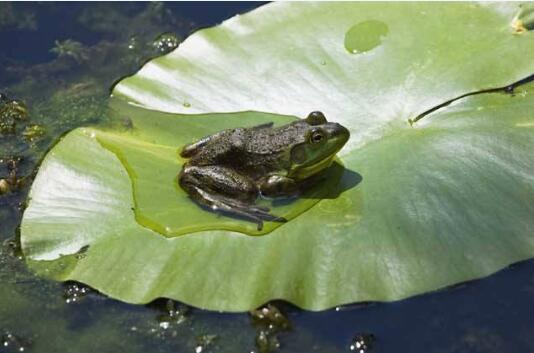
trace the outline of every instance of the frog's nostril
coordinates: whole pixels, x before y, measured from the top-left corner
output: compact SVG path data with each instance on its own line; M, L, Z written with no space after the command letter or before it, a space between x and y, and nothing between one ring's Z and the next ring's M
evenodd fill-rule
M335 124L330 130L330 136L336 138L342 137L348 140L348 138L350 134L348 129L341 125L337 123L335 123Z

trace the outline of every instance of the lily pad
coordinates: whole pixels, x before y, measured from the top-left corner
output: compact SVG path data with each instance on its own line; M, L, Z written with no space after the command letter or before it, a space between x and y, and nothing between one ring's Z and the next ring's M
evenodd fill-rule
M249 310L271 299L285 299L311 311L351 302L396 300L490 274L509 264L534 256L534 115L534 88L516 87L515 94L489 93L464 98L432 113L410 126L408 120L439 104L469 92L504 86L534 73L534 38L528 31L517 34L511 25L518 8L516 4L477 3L273 3L192 35L173 52L146 64L137 74L122 81L114 88L113 95L144 108L114 105L115 113L133 116L133 131L90 129L78 129L65 136L45 158L33 186L21 228L21 242L30 268L53 279L82 281L111 296L128 302L143 303L165 296L204 308L229 311ZM230 125L252 125L272 118L287 121L288 115L301 117L314 110L322 110L328 118L349 127L352 138L339 155L344 168L331 198L302 200L287 208L296 218L258 238L222 228L174 237L138 215L158 213L153 209L139 213L136 190L147 192L161 184L159 179L150 181L143 168L165 168L166 186L179 164L176 153L182 142ZM253 112L225 115L182 116L155 112L190 114L252 110L284 115L276 116ZM359 46L358 28L375 37L361 41L363 50L346 50L348 33L350 47ZM176 208L167 194L159 210ZM156 207L159 197L144 204ZM168 217L154 222L165 227ZM205 223L215 217L205 212ZM190 210L176 217L190 217Z

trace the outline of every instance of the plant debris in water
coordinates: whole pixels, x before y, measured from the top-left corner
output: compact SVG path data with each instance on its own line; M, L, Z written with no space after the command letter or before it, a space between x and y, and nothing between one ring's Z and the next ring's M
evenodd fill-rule
M16 238L12 238L10 239L6 239L3 243L4 248L6 248L9 256L14 257L20 260L24 259L23 258L22 249L21 251L20 243Z
M3 170L0 173L0 195L6 194L11 192L20 190L24 184L24 178L19 177L18 172L18 166L21 161L21 157L8 157L4 158L0 158L0 166Z
M28 119L28 111L24 103L20 101L16 100L9 99L6 95L0 93L0 134L14 134L16 131L17 123Z
M24 352L28 350L31 346L31 341L23 338L12 333L8 331L5 331L0 340L0 352L7 352L5 353L14 352Z
M190 312L190 308L184 304L176 302L170 299L165 302L164 314L158 316L159 326L164 329L168 329L174 326L179 325L187 321Z
M206 335L201 335L196 338L196 340L195 353L202 353L207 351L214 343L218 336L216 335L204 334Z
M78 302L92 292L94 291L89 287L80 283L73 282L65 283L65 288L63 296L65 301L65 303L69 304Z
M357 353L373 353L373 347L376 340L375 336L373 334L363 333L361 334L357 334L353 339L349 347L350 351Z
M268 353L276 350L280 348L280 343L277 335L282 332L288 331L291 329L291 325L288 319L280 311L275 305L270 303L258 309L250 312L251 319L253 324L257 330L257 334L255 342L257 350L255 353Z
M55 40L55 45L50 51L56 54L59 58L64 57L68 57L74 59L77 63L81 63L84 61L88 60L89 57L87 53L88 49L84 47L82 43L75 41L71 39L66 40L62 41Z
M26 127L22 133L22 135L27 142L32 143L36 142L40 139L45 135L45 131L43 127L37 124L33 124L26 126Z
M161 53L164 54L168 53L178 47L178 46L180 42L179 38L173 33L169 32L170 33L164 33L160 35L154 40L153 45L156 50Z

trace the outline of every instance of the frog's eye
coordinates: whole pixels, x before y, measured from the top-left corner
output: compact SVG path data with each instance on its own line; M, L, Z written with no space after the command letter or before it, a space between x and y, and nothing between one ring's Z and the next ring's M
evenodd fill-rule
M322 112L318 111L313 111L315 112L311 112L306 119L305 119L308 124L313 126L315 125L319 125L326 124L327 122L326 118Z
M315 129L310 133L309 138L310 143L315 144L323 142L325 139L325 132L320 129Z

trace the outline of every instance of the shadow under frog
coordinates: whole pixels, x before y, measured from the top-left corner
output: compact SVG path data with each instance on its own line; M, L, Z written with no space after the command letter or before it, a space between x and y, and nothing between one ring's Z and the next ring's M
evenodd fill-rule
M343 147L350 137L349 130L336 122L328 122L322 112L313 112L304 118L276 128L270 123L248 128L227 129L205 137L194 143L186 145L180 153L182 157L189 159L183 166L178 176L179 186L202 208L236 218L256 222L258 231L262 230L264 221L279 222L287 222L286 218L272 213L269 207L261 203L261 199L273 199L271 206L275 208L290 204L297 199L313 199L336 198L342 192L357 185L363 179L359 174L348 170L335 160L335 154Z
M334 160L331 166L324 170L318 177L317 183L312 186L301 194L297 196L274 199L272 202L273 207L279 206L285 204L289 204L293 202L298 198L305 199L337 199L342 193L355 187L364 179L358 172L345 168L340 161Z

